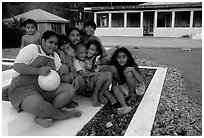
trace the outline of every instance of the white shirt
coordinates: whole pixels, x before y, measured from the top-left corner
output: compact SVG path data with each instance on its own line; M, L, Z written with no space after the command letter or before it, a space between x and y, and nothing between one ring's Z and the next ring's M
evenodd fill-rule
M84 62L77 59L76 58L73 62L73 64L77 72L81 70L84 71L85 71L85 63Z
M62 65L61 62L59 55L55 52L54 53L54 57L50 56L52 55L47 56L45 52L42 50L41 46L38 46L34 44L29 44L31 45L28 45L20 50L18 55L17 55L16 59L14 63L23 63L29 65L39 56L38 47L40 48L41 54L42 56L46 56L54 59L56 70L59 70L60 66ZM20 74L17 72L16 76L17 76Z

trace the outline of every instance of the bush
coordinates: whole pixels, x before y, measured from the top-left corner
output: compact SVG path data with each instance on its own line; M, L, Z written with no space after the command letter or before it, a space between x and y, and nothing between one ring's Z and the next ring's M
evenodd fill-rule
M5 48L19 48L21 44L21 39L22 35L21 31L16 28L11 28L5 27L7 28L3 28L2 31L2 46L3 50Z
M15 20L11 23L7 23L6 25L3 21L2 24L2 46L3 50L5 48L19 48L21 44L21 39L23 35L23 33L21 29L21 21L22 23L21 19L20 21Z

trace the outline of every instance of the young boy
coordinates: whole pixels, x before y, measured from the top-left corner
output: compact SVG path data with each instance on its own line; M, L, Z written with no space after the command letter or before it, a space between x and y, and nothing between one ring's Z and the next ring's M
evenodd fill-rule
M76 59L74 61L74 66L76 70L85 80L87 86L87 90L88 92L93 91L92 98L92 103L94 107L100 106L99 99L99 97L98 97L100 89L102 88L106 80L106 76L101 72L93 72L89 70L88 70L86 66L87 66L85 60L86 62L87 53L86 46L81 43L80 43L76 45Z
M23 24L24 25L26 34L22 37L21 42L21 48L22 48L30 44L34 44L38 45L41 44L41 37L39 33L37 31L37 24L35 20L31 19L28 19L24 21Z

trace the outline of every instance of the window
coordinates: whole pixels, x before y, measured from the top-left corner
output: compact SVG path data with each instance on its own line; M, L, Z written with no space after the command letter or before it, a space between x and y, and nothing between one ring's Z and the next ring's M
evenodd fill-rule
M109 20L108 16L109 18L108 13L98 13L97 16L97 27L108 27L109 25L108 26Z
M140 27L140 13L127 13L127 27Z
M112 13L112 17L111 26L114 27L124 27L124 13Z
M200 11L194 11L193 22L193 27L202 27L202 12Z
M58 33L61 33L61 24L57 23L52 23L52 30Z
M189 27L190 25L190 11L183 11L179 12L175 12L175 27Z
M172 25L171 26L172 18L172 13L170 12L158 12L157 23L157 27L171 27Z

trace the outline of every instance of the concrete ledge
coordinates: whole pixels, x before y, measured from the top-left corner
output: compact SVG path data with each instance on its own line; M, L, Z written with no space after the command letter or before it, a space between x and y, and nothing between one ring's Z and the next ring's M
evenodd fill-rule
M6 89L10 84L12 79L13 76L14 78L15 72L13 69L8 69L10 70L3 71L2 74L2 90Z
M21 135L28 136L72 136L76 135L78 131L79 131L83 128L85 124L89 122L93 117L102 107L93 107L89 98L87 97L83 97L79 96L78 99L79 106L76 108L83 112L82 116L78 118L74 118L66 120L60 121L55 121L50 128L44 128L38 125L33 121L34 115L24 112L17 113L17 111L11 106L10 102L2 101L2 116L3 136L17 136ZM162 88L166 73L167 68L159 67L152 67L138 66L141 68L157 69L157 70L140 104L127 130L126 131L125 136L134 136L138 135L143 136L150 136L152 126L156 112ZM13 72L10 70L11 74Z
M43 128L42 126L38 125L34 122L34 115L24 112L17 113L17 112L12 106L9 102L3 101L2 104L2 119L3 117L2 123L4 127L3 132L3 136L21 136L19 135L29 136L73 136L77 134L77 132L81 130L85 124L89 122L93 117L102 107L93 107L91 101L88 97L80 97L79 95L78 99L81 99L77 102L79 102L79 107L78 105L77 109L82 111L83 113L81 117L73 118L65 120L59 121L55 121L51 127L47 128Z
M11 136L15 136L22 132L27 128L33 123L34 115L26 112L23 112L17 113L17 110L13 108L10 102L6 101L2 101L2 124L4 125L4 129L2 133L4 137L5 136L9 135ZM6 128L8 129L5 129Z
M162 89L166 74L167 68L157 67L157 70L152 79L140 104L128 127L126 131L125 136L150 136L152 127L156 113L158 104L159 104L159 101Z

